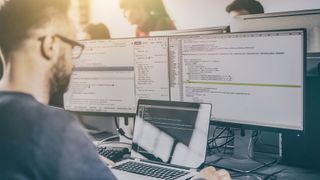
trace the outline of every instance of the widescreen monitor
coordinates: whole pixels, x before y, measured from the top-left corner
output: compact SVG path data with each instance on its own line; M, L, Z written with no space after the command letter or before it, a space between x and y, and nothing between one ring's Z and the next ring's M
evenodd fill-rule
M296 11L280 12L260 14L256 14L239 16L235 17L231 22L230 27L231 32L254 31L274 30L296 28L305 28L307 31L307 52L320 52L320 8L315 10L308 10Z
M170 30L160 31L156 31L150 32L150 36L169 36L186 35L192 35L207 34L211 34L226 33L230 31L229 26L220 26L216 27L200 28L188 29Z
M96 112L112 114L135 114L137 99L146 99L212 103L213 108L211 117L213 123L225 123L233 125L302 131L304 130L304 90L305 56L305 29L289 30L198 35L178 35L166 37L158 37L123 39L96 41L85 41L86 49L83 56L77 62L71 81L70 89L65 95L65 108L70 111L83 112Z
M85 45L85 49L81 58L75 61L75 67L72 75L68 92L64 96L64 106L66 110L84 113L103 113L119 115L122 114L135 114L137 101L142 98L144 99L169 100L169 86L168 63L168 39L163 37L155 37L153 38L134 38L122 39L100 40L91 40L81 41Z
M285 30L281 31L252 32L189 36L177 36L169 37L170 71L170 84L171 100L176 101L199 102L206 102L212 104L212 120L216 123L224 123L243 126L259 127L300 131L304 130L304 90L305 34L305 30Z

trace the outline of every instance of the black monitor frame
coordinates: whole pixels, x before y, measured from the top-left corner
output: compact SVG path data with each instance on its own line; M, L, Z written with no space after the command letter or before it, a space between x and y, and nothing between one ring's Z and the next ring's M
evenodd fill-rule
M135 113L123 113L107 112L96 112L80 111L68 111L67 109L67 111L78 115L85 116L92 116L109 117L126 117L130 118L131 117L135 117Z
M286 133L305 134L306 130L306 92L306 74L307 48L307 30L304 28L296 28L292 29L279 29L275 30L257 31L253 31L233 32L229 34L233 34L251 33L268 32L273 32L294 31L302 31L303 35L303 116L302 114L303 120L303 130L287 129L286 128L274 127L265 126L236 123L227 122L223 121L215 120L212 119L210 122L211 125L221 126L226 127L230 127L242 129L255 130L269 131L271 132Z
M305 133L306 121L305 106L306 108L306 68L307 42L307 38L306 29L304 28L296 28L292 29L281 29L261 31L246 31L242 32L226 33L229 34L238 34L247 33L272 32L295 31L302 31L303 35L303 130L287 129L286 128L274 127L255 125L236 123L227 122L223 121L215 120L211 120L210 123L211 125L224 126L244 129L259 130L263 130L275 132L290 132L299 133L297 134ZM95 112L75 111L69 111L80 115L104 116L108 116L129 117L135 117L135 113L109 112ZM163 36L146 37L138 38L120 38L112 39L110 40L123 39L132 39L155 38L164 38L181 37L181 38L185 37L200 36L218 34L226 34L224 33L211 33L207 34L199 34L185 35ZM169 91L169 96L171 100L171 95ZM169 79L169 84L171 83L170 80L170 76ZM169 51L169 46L168 49ZM168 70L169 72L169 67Z

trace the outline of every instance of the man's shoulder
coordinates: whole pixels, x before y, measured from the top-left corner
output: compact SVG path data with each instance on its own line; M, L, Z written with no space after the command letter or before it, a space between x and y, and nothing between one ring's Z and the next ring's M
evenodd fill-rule
M46 105L39 102L36 99L29 95L20 93L0 93L0 110L1 114L0 116L6 119L11 120L15 119L21 121L22 119L26 122L32 121L38 124L47 124L45 123L54 124L59 124L59 122L63 124L68 124L77 119L74 115L62 109Z
M75 115L71 113L64 110L64 109L52 106L44 105L42 105L41 110L42 108L42 113L44 116L47 115L52 119L61 120L69 122L70 120L70 122L77 119Z

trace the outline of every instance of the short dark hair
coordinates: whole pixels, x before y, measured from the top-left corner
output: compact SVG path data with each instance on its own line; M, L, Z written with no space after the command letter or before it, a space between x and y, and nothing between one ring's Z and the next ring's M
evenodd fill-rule
M3 52L4 56L6 56L14 49L19 46L22 41L28 38L30 30L41 27L52 20L58 18L67 17L68 10L70 6L70 0L6 0L2 6L0 10L0 46Z
M248 14L255 14L264 13L264 9L260 2L259 2L255 0L234 0L233 2L226 7L226 10L229 14L232 11L237 11L246 10L250 13Z
M97 23L99 24L90 24L84 29L86 33L88 33L90 35L91 39L108 39L112 38L110 36L109 28L108 30L107 26L101 23Z

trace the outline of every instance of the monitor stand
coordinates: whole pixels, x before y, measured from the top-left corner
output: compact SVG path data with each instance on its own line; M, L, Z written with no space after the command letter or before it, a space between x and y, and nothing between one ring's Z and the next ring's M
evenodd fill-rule
M276 161L277 159L269 156L257 155L253 153L253 147L254 143L252 137L253 131L249 130L241 130L241 132L235 132L234 139L234 146L233 155L220 155L222 154L214 155L212 156L207 159L208 164L212 165L216 167L231 170L238 172L245 173L249 173L263 167L270 165Z

